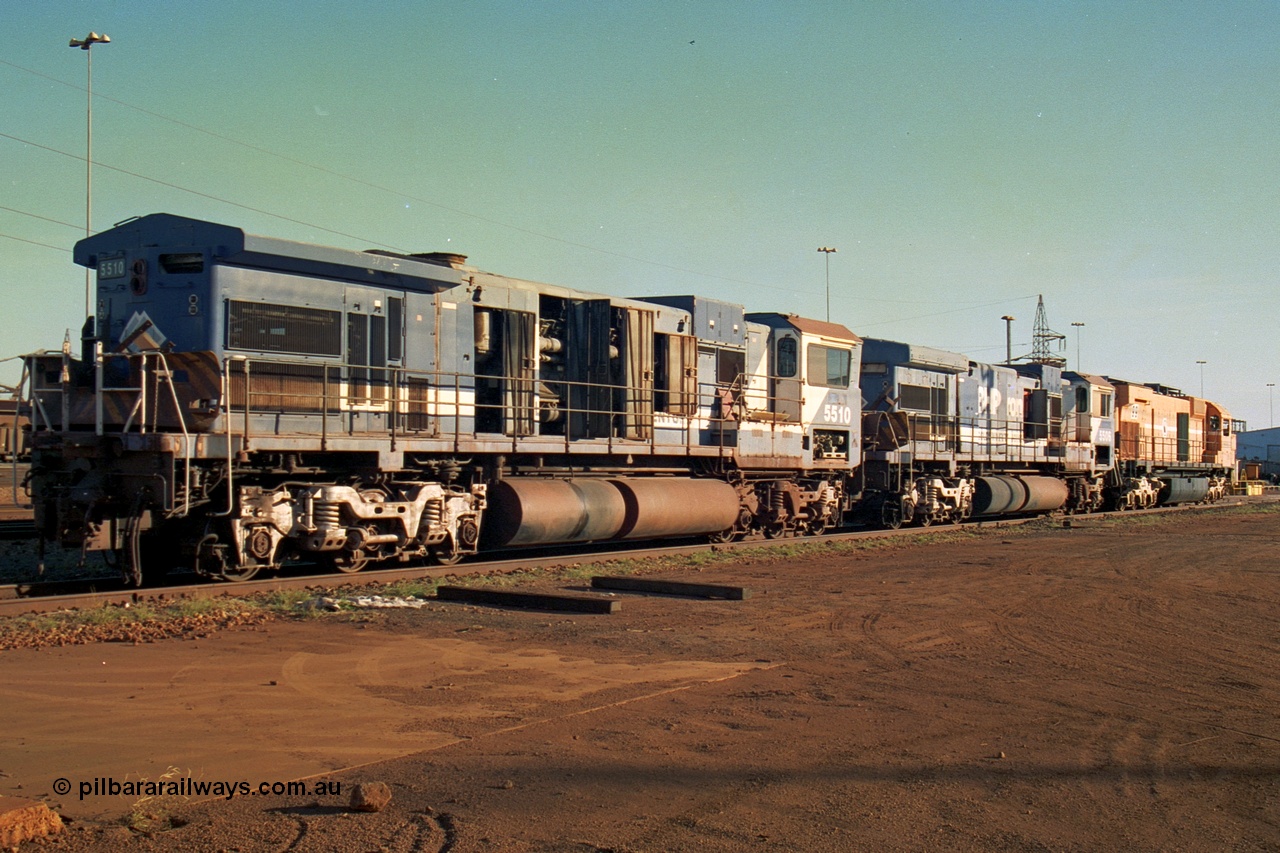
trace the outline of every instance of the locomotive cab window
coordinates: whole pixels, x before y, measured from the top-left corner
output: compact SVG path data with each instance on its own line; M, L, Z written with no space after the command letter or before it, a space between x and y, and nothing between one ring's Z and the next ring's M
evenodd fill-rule
M717 383L723 385L732 385L738 382L745 371L745 351L718 348L716 352L716 365Z
M796 339L791 337L780 337L776 345L776 373L779 378L788 378L795 377L798 371L798 343Z
M166 253L159 256L160 265L163 271L168 274L192 274L204 272L204 257L202 253L195 252L193 253Z
M816 386L843 389L849 388L852 357L851 350L815 344L809 344L806 351L807 359L806 381L809 385Z

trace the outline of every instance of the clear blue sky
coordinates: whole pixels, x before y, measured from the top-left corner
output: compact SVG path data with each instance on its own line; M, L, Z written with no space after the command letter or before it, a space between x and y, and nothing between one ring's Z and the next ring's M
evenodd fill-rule
M1051 326L1069 336L1064 353L1075 367L1077 328L1085 370L1199 391L1203 367L1205 393L1260 428L1271 420L1266 382L1278 381L1275 278L1280 267L1280 4L1265 2L714 2L260 2L0 0L0 187L0 356L56 345L82 320L84 278L68 251L84 229L85 54L66 43L95 29L113 40L94 49L94 230L132 216L163 211L227 222L261 234L349 247L461 251L482 269L618 295L696 292L770 310L825 316L824 257L816 248L830 245L831 316L862 334L908 340L1000 361L1004 352L1004 314L1014 314L1015 348L1029 351L1036 294L1044 294ZM0 383L17 379L11 363L0 366Z

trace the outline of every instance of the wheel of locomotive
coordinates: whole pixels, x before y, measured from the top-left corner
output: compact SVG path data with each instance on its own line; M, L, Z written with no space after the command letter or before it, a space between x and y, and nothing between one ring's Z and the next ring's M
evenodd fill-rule
M886 496L882 501L879 520L881 528L893 530L901 528L903 521L902 505L900 499L896 496Z
M326 562L330 568L344 574L352 574L360 571L368 565L369 557L362 551L340 551L328 555Z
M440 543L430 547L428 552L430 560L433 564L444 566L452 566L461 561L464 556L459 549L454 538L451 533Z
M807 536L820 536L827 532L828 528L823 517L819 516L815 516L806 520L803 525L803 533Z
M246 581L252 579L259 571L258 565L242 567L232 565L227 558L227 546L212 529L212 524L206 527L206 534L197 545L193 569L199 574L230 581Z
M250 566L246 567L226 568L220 576L222 579L233 582L246 581L250 580L258 574L260 567L256 566Z
M784 521L783 522L769 523L762 526L762 532L767 539L774 539L787 537L789 529Z
M721 544L736 541L740 541L746 537L751 529L754 520L750 511L743 506L739 511L738 518L733 526L723 531L709 535L708 540L713 544Z
M935 517L931 511L916 513L915 519L920 527L925 528L932 526L935 520Z
M739 536L735 527L731 527L721 531L707 535L707 540L712 544L725 544L733 541Z

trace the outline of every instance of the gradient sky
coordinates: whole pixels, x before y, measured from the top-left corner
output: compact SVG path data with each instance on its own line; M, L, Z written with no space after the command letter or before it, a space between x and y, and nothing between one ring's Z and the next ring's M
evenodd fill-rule
M94 48L94 230L140 214L163 211L233 224L260 234L354 248L460 251L481 269L615 295L699 293L766 310L825 317L825 245L838 248L830 260L831 316L863 335L913 341L996 362L1004 357L1004 314L1012 314L1016 354L1029 353L1036 296L1043 293L1051 327L1068 335L1062 355L1090 372L1201 390L1259 429L1272 421L1268 382L1278 382L1275 279L1280 263L1280 4L1269 2L674 2L307 2L0 0L0 290L0 357L58 345L83 320L84 278L69 249L84 234L86 54L66 45L95 29L113 43ZM0 364L0 383L17 381L15 362Z

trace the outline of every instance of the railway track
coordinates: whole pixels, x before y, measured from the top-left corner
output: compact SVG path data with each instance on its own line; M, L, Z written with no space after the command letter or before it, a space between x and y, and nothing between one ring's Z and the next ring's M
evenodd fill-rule
M551 554L540 555L525 553L516 556L444 566L428 565L366 570L352 574L335 573L286 575L235 582L208 582L191 575L172 576L177 583L142 589L125 587L118 579L107 578L0 585L0 617L28 613L149 601L156 602L202 596L236 596L256 593L313 588L327 590L423 579L482 575L573 564L601 563L621 559L642 559L754 548L781 547L805 542L904 537L932 531L941 532L958 528L947 526L924 529L872 530L829 534L819 537L774 539L756 538L726 544L677 544L635 549L558 550ZM968 523L967 527L1015 526L1037 520L1030 518Z
M974 521L961 526L852 531L816 537L775 539L755 538L727 544L678 544L636 549L603 548L557 549L552 553L527 553L445 567L426 565L368 570L357 573L289 574L238 582L208 582L189 574L171 576L166 586L139 589L126 587L119 579L109 577L0 585L0 617L57 610L93 608L107 604L158 602L205 596L235 596L277 591L315 588L328 590L422 579L482 575L564 565L602 563L622 558L642 559L754 548L783 547L806 541L833 541L903 537L951 530L1016 526L1043 519L1039 517ZM1180 506L1147 510L1062 517L1063 526L1080 527L1112 517L1234 507L1247 503L1243 500L1233 499L1210 506Z

